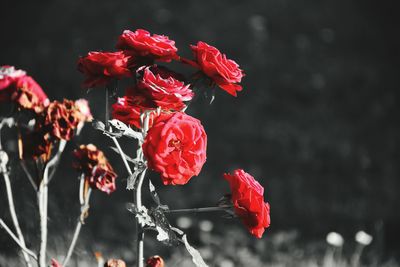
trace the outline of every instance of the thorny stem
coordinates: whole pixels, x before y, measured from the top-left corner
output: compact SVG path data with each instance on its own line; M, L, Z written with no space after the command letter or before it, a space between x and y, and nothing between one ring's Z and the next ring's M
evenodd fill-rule
M166 210L163 212L168 213L195 213L206 212L223 211L227 209L227 208L231 208L233 206L218 206L216 207L212 207L194 208L182 209L170 210Z
M5 229L5 230L16 243L22 250L22 251L26 253L34 259L37 260L37 257L35 253L27 248L26 247L24 244L22 244L20 240L15 235L11 230L5 223L1 218L0 221L0 226Z
M62 266L66 267L74 250L77 241L80 233L80 231L84 223L85 218L89 209L89 201L91 193L91 188L89 188L87 192L86 196L83 196L84 192L83 190L81 191L80 189L80 202L83 198L84 200L83 204L81 201L81 213L78 219L78 220L74 233L73 237L66 256L63 261ZM85 180L83 176L81 179L81 183L80 188L82 188L84 184Z

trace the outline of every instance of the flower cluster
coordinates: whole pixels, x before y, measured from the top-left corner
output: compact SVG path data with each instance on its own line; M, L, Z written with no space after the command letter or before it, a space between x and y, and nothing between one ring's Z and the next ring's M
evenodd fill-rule
M116 190L115 180L117 176L107 159L102 151L92 144L86 145L81 145L78 149L74 150L74 160L73 167L77 170L83 174L86 180L93 189L97 189L106 193L109 194Z
M39 113L37 113L35 118L36 123L33 131L28 131L21 129L21 140L23 140L21 150L22 153L21 158L26 159L34 159L41 158L46 161L50 158L52 144L57 141L62 140L70 140L74 135L75 131L82 127L84 123L92 120L92 117L87 100L81 99L75 101L64 99L63 102L53 101Z

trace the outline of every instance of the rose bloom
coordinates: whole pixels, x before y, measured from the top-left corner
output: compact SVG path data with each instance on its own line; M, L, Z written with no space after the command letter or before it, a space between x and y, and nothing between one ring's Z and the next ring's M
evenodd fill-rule
M82 145L77 149L73 151L74 157L73 167L79 171L82 172L92 188L97 189L106 193L109 194L116 190L115 180L117 176L107 159L102 151L92 144Z
M138 72L142 74L142 78L138 82L138 88L144 92L148 96L150 100L154 102L157 106L167 110L171 109L172 110L178 111L182 110L185 106L184 102L192 99L194 95L193 91L189 87L189 85L186 85L182 82L174 78L174 73L168 71L163 68L153 67L146 67L142 70Z
M143 152L148 162L148 167L153 170L160 173L162 181L166 185L182 185L187 183L191 177L196 176L200 173L202 167L206 160L206 156L207 136L199 120L180 112L169 114L169 116L158 117L148 132L143 145Z
M78 61L78 70L83 73L87 77L83 84L83 88L91 88L97 86L106 85L115 79L120 79L126 77L130 77L131 73L128 67L128 61L130 56L126 55L123 51L116 52L89 52L87 56L80 57Z
M173 59L178 59L177 53L177 49L175 46L175 42L171 40L166 36L154 34L152 35L147 31L142 29L138 29L134 32L129 30L125 30L120 36L116 47L121 50L128 51L133 55L133 61L137 60L140 61L149 61L149 63L154 60L169 62ZM149 65L147 64L135 64L138 65Z
M264 189L251 175L240 169L234 171L233 175L229 174L224 174L224 178L230 183L232 194L232 200L235 213L241 220L248 229L250 233L260 239L264 233L264 229L270 227L270 207L268 203L265 203L263 197Z
M146 267L164 267L165 265L164 261L160 256L156 255L151 257L146 260Z
M199 41L196 45L191 45L192 50L195 58L195 62L186 60L182 60L200 69L204 74L210 78L221 88L226 91L231 95L236 96L238 91L242 91L242 86L237 84L241 82L241 80L244 76L243 72L235 61L229 59L216 48L203 42Z
M37 112L41 112L49 103L49 99L42 89L32 77L28 76L25 72L21 70L17 70L11 66L2 66L0 69L0 103L13 102L17 104L19 108L30 110Z
M134 126L140 129L141 127L140 115L145 111L150 111L156 109L156 104L135 87L131 87L126 90L125 96L117 99L117 102L112 105L112 117L121 121L129 125ZM153 122L155 114L152 112L150 119L150 126Z

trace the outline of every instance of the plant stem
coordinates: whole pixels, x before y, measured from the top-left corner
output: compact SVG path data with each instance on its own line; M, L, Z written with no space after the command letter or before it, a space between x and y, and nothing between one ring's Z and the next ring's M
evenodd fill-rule
M47 232L48 209L48 194L49 172L50 168L54 167L57 163L64 149L66 144L66 140L61 140L59 144L58 150L56 154L46 165L43 174L42 180L39 186L38 195L38 199L40 219L40 233L41 231L39 258L39 267L46 267L46 256L47 240L47 236L48 230Z
M22 160L20 160L20 164L29 181L36 192L38 190L37 186L35 182L26 165L24 161Z
M87 214L89 207L89 201L91 193L91 188L89 188L87 192L87 194L85 198L84 196L85 201L84 202L82 206L81 204L81 213L78 219L78 220L74 233L73 238L70 245L66 256L63 261L62 266L66 267L74 250L77 241L83 224L84 224L85 216ZM81 185L83 180L84 183L84 178L81 178Z
M24 237L22 233L16 213L15 208L10 180L9 176L6 170L5 171L2 165L2 169L1 171L3 175L6 187L8 201L9 205L9 209L14 226L18 237L18 239L22 246L20 247L26 247ZM32 264L28 255L28 253L23 250L22 250L24 258L25 261L27 266L32 266Z
M194 208L182 209L170 210L166 210L163 212L168 213L193 213L208 212L223 211L228 208L230 208L233 206L220 206L222 207L216 206L218 207L212 207Z
M37 257L35 253L27 248L26 247L15 235L11 230L5 223L1 218L0 220L0 226L5 229L5 230L16 243L22 250L22 251L26 253L34 259L37 260Z
M118 150L122 160L129 175L132 175L132 171L127 160L125 156L125 154L122 149L116 137L111 137L111 138L116 146Z
M144 232L141 226L136 219L137 240L136 238L137 252L137 262L136 267L143 267L144 259ZM135 187L134 193L135 197L135 204L138 210L141 210L142 206L141 191L147 168L142 171ZM150 113L144 113L142 119L142 125L143 141L147 133L149 127L149 123ZM138 144L137 158L142 162L146 162L145 161L142 149L142 144L140 141Z
M105 99L106 97L105 102L105 128L108 132L109 128L109 90L110 90L107 86L105 89Z

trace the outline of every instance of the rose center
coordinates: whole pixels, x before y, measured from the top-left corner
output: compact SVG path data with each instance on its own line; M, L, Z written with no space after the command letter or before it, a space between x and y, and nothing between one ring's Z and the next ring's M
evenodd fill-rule
M170 140L169 144L168 145L169 147L173 147L176 149L174 150L178 150L181 151L183 148L183 146L180 140L174 139L175 140Z

